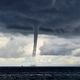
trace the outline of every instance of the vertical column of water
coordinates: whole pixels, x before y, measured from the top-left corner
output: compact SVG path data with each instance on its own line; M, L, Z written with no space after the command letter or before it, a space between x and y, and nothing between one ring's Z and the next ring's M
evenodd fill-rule
M33 48L33 52L32 56L36 56L37 44L38 36L39 26L34 26L34 43Z

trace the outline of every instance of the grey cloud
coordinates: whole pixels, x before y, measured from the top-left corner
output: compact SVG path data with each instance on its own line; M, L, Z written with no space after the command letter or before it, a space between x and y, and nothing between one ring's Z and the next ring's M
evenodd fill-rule
M75 38L70 39L72 38L67 38L69 39L65 38L55 37L54 36L51 38L49 37L45 38L49 40L43 44L40 48L40 54L43 55L50 55L63 56L70 56L68 55L73 56L79 56L80 54L80 41L79 43L80 38L78 36L75 40Z
M58 56L62 55L66 56L64 55L70 55L70 54L72 50L73 49L68 49L63 47L61 48L59 47L48 49L52 46L47 47L49 48L44 49L43 46L41 49L40 47L41 53L41 55L57 55L55 56L59 55ZM46 51L46 49L47 49L47 50Z
M74 50L73 49L72 54L73 56L80 57L80 48L78 48Z

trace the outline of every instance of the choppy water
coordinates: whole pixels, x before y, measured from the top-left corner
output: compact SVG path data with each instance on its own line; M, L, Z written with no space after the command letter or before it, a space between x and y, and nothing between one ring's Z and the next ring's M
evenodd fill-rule
M77 73L73 72L58 72L60 71L52 72L35 72L37 71L33 72L24 72L26 71L22 72L19 73L19 70L18 72L14 72L13 74L13 72L7 73L0 73L0 80L80 80L80 73L76 72Z

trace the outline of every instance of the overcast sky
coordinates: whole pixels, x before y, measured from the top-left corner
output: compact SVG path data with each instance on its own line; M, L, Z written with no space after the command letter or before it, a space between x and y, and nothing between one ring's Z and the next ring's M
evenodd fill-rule
M5 65L11 66L23 65L27 66L35 64L36 65L45 66L43 65L54 66L75 66L79 66L80 64L79 60L80 56L80 0L0 0L0 66L7 66ZM35 58L32 58L33 44L33 31L34 27L39 27L39 32L37 48L37 54ZM48 61L46 60L49 59Z

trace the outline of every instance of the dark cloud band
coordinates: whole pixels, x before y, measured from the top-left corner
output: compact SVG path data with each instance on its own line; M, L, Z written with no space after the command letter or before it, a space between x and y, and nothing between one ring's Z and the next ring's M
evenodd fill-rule
M1 0L0 3L0 23L1 23L5 24L4 28L8 30L17 30L17 32L21 30L23 30L24 33L25 29L27 31L31 30L33 33L33 29L31 29L35 26L39 26L40 24L40 33L44 33L43 34L46 32L58 35L79 35L80 31L80 27L78 26L80 26L79 22L80 18L80 9L79 11L80 5L80 1L78 0L60 0L62 1L58 0L45 0L47 1L43 0L44 1L38 0L33 0L35 1L31 0L13 0L15 1L8 0L6 3L6 0ZM0 27L2 27L1 25Z

